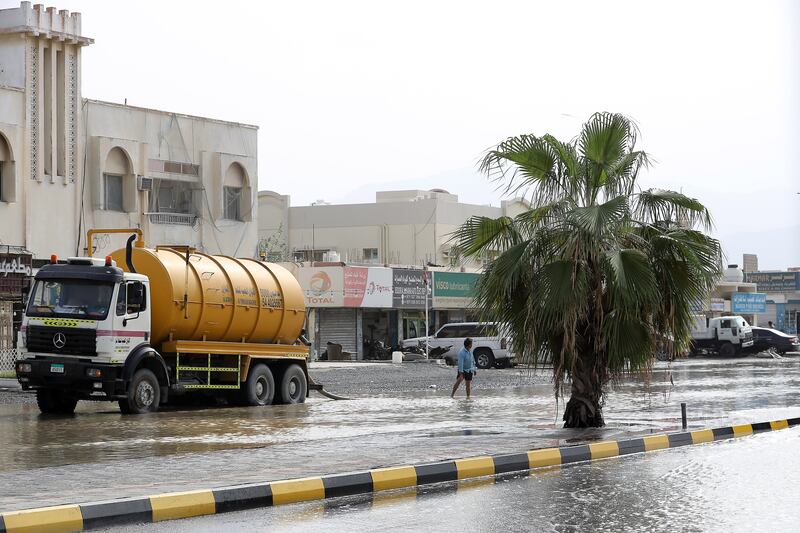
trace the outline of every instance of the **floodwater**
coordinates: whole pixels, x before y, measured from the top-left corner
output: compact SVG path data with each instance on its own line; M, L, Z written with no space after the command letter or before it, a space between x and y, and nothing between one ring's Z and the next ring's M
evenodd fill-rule
M307 404L264 408L211 408L163 412L141 417L120 415L114 404L81 403L74 418L42 417L34 405L2 405L0 413L0 510L151 494L158 491L186 490L422 462L489 453L500 453L679 429L681 401L688 404L690 428L800 416L800 357L777 360L741 359L719 360L692 360L656 365L649 389L639 380L624 382L606 399L606 428L580 431L560 429L558 417L563 406L555 406L550 385L483 391L471 401L450 399L446 390L332 402L315 396ZM75 485L81 487L80 495L73 492Z
M171 522L115 528L114 532L152 531L191 532L275 530L344 532L357 531L431 531L442 532L489 531L603 532L693 531L749 532L754 531L795 532L800 518L800 453L800 427L731 440L615 458L565 467L536 470L525 476L494 478L436 485L432 487L284 506Z

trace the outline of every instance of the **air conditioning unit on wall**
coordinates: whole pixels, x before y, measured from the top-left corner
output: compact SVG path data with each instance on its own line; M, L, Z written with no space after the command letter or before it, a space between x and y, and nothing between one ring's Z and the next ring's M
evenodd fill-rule
M137 178L137 190L142 191L152 191L153 187L153 179L148 177L139 175Z

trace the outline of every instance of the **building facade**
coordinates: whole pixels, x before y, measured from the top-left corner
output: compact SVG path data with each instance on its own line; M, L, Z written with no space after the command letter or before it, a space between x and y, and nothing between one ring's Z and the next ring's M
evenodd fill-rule
M289 197L267 191L259 192L259 237L262 248L286 250L287 259L300 262L334 260L350 264L419 266L430 265L482 268L482 258L470 259L458 258L451 241L452 233L472 216L484 216L494 218L505 216L514 217L527 209L529 204L520 199L505 201L498 207L460 203L457 195L439 189L429 191L419 190L389 191L377 192L375 203L332 205L290 206Z
M144 230L147 244L187 244L209 252L254 257L258 238L256 224L257 130L255 126L86 99L81 94L81 50L94 42L81 33L81 14L24 2L17 8L0 10L0 243L25 248L36 258L85 254L87 228L137 227ZM122 242L109 237L98 241L97 254L112 251Z
M23 1L18 8L0 10L0 252L0 265L6 265L0 276L0 350L14 342L13 332L31 273L52 254L65 257L87 254L86 231L95 228L141 228L148 245L186 244L210 253L254 257L257 251L257 126L248 125L82 98L82 49L94 41L81 33L81 14ZM124 245L125 236L105 235L96 239L93 254L104 255Z

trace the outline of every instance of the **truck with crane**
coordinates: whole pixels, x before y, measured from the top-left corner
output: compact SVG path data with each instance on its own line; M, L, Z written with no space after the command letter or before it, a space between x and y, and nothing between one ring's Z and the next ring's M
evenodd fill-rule
M301 287L289 271L276 264L201 253L188 246L160 246L146 249L141 229L90 230L87 239L89 257L72 257L60 262L55 256L36 273L19 334L20 355L14 366L22 389L35 391L41 413L72 414L79 400L117 401L123 413L142 414L158 410L159 406L182 396L189 402L201 392L241 405L262 405L304 402L309 390L308 349L301 337L306 313ZM102 259L91 257L93 235L101 233L131 233L125 247Z

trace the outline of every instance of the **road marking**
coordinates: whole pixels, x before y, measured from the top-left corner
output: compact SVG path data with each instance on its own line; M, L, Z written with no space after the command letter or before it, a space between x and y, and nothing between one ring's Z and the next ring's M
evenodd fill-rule
M397 467L393 467L370 470L370 474L373 480L373 487L375 491L387 490L413 486L417 484L416 469L412 466L401 466Z
M307 478L270 482L274 505L312 500L321 499L325 499L325 491L322 479L319 477L311 477Z
M5 531L9 533L69 532L83 530L83 519L78 505L66 505L2 513L2 517L5 527Z
M714 441L714 435L712 430L708 429L698 430L691 432L693 444L696 444Z
M657 435L655 436L651 436L643 437L645 448L647 452L656 450L669 448L669 440L667 435Z
M197 490L199 491L179 492L150 496L150 502L152 509L152 518L154 522L179 518L185 518L210 514L215 514L215 502L212 490Z
M492 458L488 456L481 456L472 458L455 460L455 463L457 470L459 480L469 478L491 475L495 474L494 463Z
M561 451L557 448L546 448L548 449L532 450L527 452L529 464L529 468L537 468L551 466L556 466L561 464Z
M615 441L607 441L609 442L604 442L589 444L589 448L591 453L591 459L593 460L618 456L619 454L619 444Z

